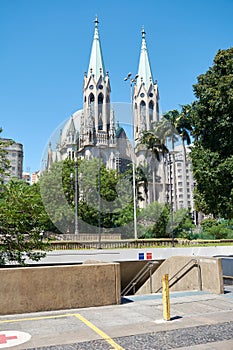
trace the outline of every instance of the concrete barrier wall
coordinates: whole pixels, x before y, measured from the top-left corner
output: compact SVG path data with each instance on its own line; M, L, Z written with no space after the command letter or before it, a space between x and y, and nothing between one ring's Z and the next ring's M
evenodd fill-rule
M177 275L169 284L171 285L170 290L173 291L198 290L200 289L208 291L219 294L224 292L223 280L222 273L222 266L220 258L214 258L200 257L196 258L200 267L200 269L194 261L192 262L193 257L183 256L174 256L165 260L154 273L152 277L152 291L155 292L161 287L162 283L162 276L168 273L169 279L177 273ZM137 294L146 294L150 293L150 279L137 291ZM189 263L183 270L179 272L185 264Z
M116 304L120 304L120 265L116 263L100 263L98 264L89 264L70 266L39 267L11 268L6 268L0 269L0 315L8 314L32 312L65 309Z
M202 257L204 258L199 258L201 269L202 285L202 289L205 290L215 293L220 294L224 293L223 275L222 270L222 265L221 258L206 258Z

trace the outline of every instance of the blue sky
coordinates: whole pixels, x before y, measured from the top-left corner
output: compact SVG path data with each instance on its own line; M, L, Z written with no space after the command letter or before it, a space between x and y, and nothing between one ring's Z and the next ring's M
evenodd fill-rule
M43 150L50 136L57 127L75 111L82 108L83 73L87 70L94 29L93 21L97 13L99 20L99 30L105 65L110 75L112 91L111 98L112 102L129 102L129 86L123 79L129 71L137 73L141 41L141 27L145 27L148 51L154 78L158 80L160 95L160 107L162 112L177 108L182 104L190 103L194 99L192 88L197 76L205 72L212 65L213 59L218 49L226 49L233 46L233 0L154 0L149 2L141 1L111 1L45 0L0 0L0 125L3 129L2 136L11 138L24 144L24 171L30 168L31 172L39 169Z

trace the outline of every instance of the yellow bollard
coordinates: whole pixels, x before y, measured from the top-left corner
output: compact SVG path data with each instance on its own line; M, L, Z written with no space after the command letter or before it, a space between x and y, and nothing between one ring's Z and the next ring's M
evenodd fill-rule
M170 302L169 287L168 278L168 274L164 274L166 275L162 276L162 287L163 305L163 316L164 320L169 321L170 319Z

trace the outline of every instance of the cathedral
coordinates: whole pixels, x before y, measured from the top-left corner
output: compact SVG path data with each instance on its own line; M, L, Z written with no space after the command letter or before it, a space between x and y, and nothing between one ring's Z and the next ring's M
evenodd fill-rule
M88 71L84 73L83 94L83 108L72 115L61 130L54 150L50 144L48 149L47 168L48 170L54 161L65 160L68 156L71 160L79 157L87 159L91 159L99 156L109 169L115 169L123 172L128 164L134 162L135 166L142 165L151 167L152 158L148 157L148 152L139 142L141 132L152 129L154 121L159 121L159 98L158 85L156 79L154 82L146 43L146 34L144 28L142 29L141 48L137 74L133 79L130 72L125 80L129 80L131 88L131 111L132 115L131 124L133 137L133 142L130 141L125 130L118 121L116 121L114 106L111 102L111 87L109 74L105 68L99 33L99 26L98 17L95 20L94 34L89 62ZM152 174L148 180L148 193L147 198L143 206L156 200L163 201L162 187L159 183L156 189L154 178L156 174ZM161 167L158 163L156 171L157 176L161 175ZM122 121L123 117L118 119Z

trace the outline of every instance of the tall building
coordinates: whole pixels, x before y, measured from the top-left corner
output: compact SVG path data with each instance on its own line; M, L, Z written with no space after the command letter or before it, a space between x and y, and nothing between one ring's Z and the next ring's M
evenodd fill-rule
M185 153L182 145L178 145L180 146L175 147L174 151L175 155L174 160L175 160L175 164L171 166L167 165L167 182L169 185L169 189L167 193L167 199L169 199L169 202L173 203L173 209L176 210L183 208L190 208L192 213L194 210L193 191L195 184L192 172L192 165L190 155L190 148L185 146ZM172 163L173 161L171 158L170 160Z
M15 178L22 179L23 167L23 146L21 143L17 143L10 139L2 138L1 137L1 141L6 144L10 142L10 144L3 148L7 151L6 158L9 161L8 176L5 174L3 180L6 184L10 179Z

